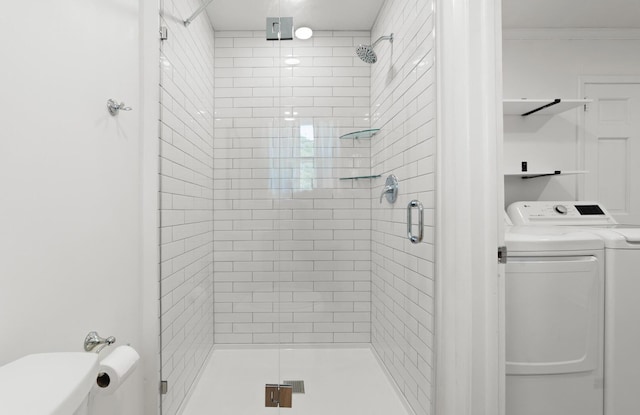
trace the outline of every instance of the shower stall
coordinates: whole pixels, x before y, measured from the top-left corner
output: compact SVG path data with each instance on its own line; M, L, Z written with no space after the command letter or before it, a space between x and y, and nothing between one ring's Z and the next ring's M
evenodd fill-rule
M161 24L166 30L161 46L160 145L160 292L162 414L231 413L235 415L271 413L314 414L433 414L434 354L434 279L436 115L435 102L434 0L293 1L281 0L247 2L242 7L232 0L214 1L200 17L190 18L203 4L198 0L161 0ZM311 39L298 39L285 31L284 17L293 17L293 27L309 26L314 30ZM398 177L396 197L382 198L389 175ZM267 30L274 27L282 40L267 40ZM423 235L421 240L408 238L406 233Z

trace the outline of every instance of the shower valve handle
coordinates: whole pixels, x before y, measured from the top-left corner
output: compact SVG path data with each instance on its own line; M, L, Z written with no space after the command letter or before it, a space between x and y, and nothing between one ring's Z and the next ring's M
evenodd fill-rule
M389 193L393 193L395 188L393 186L389 185L388 185L384 187L382 192L380 196L380 205L382 202L382 200L385 194Z
M386 195L388 202L393 204L397 199L399 184L397 177L391 173L387 178L382 192L380 196L380 203L382 203L382 198Z

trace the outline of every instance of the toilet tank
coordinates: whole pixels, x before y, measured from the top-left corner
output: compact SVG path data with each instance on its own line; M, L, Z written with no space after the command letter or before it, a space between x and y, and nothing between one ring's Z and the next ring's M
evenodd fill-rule
M70 353L49 353L28 355L5 365L0 368L0 414L77 415L87 415L87 408L88 396L96 379L99 370L98 355L94 353Z

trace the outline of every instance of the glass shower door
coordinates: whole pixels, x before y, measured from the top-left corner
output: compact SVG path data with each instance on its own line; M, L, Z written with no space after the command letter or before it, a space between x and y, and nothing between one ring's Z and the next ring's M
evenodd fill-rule
M278 168L273 191L279 195L274 202L274 225L276 232L274 269L277 280L274 287L278 300L273 306L278 320L273 327L278 343L279 372L277 380L288 401L291 395L291 409L280 405L282 414L303 415L320 407L328 413L340 413L356 403L337 396L350 396L357 401L353 383L349 381L350 372L360 371L360 363L370 351L371 271L371 145L368 139L339 138L354 131L365 130L371 126L369 89L370 67L356 57L355 48L358 44L371 42L369 30L344 32L317 29L310 39L298 39L288 30L277 43L273 65L277 73L274 79L274 99ZM282 1L280 6L281 30L285 28L285 18L291 17L295 28L315 23L304 9L293 2ZM352 177L368 177L356 181Z

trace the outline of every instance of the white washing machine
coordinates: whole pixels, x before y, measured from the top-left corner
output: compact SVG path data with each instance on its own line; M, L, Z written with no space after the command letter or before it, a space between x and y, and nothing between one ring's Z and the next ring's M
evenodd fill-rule
M506 415L603 415L603 388L604 242L595 235L577 230L549 227L508 226L505 238L507 248L506 287Z
M605 415L619 415L640 414L640 226L619 225L603 206L595 202L517 202L508 207L508 213L515 224L532 225L580 226L580 230L591 232L602 238L605 244L605 390Z

